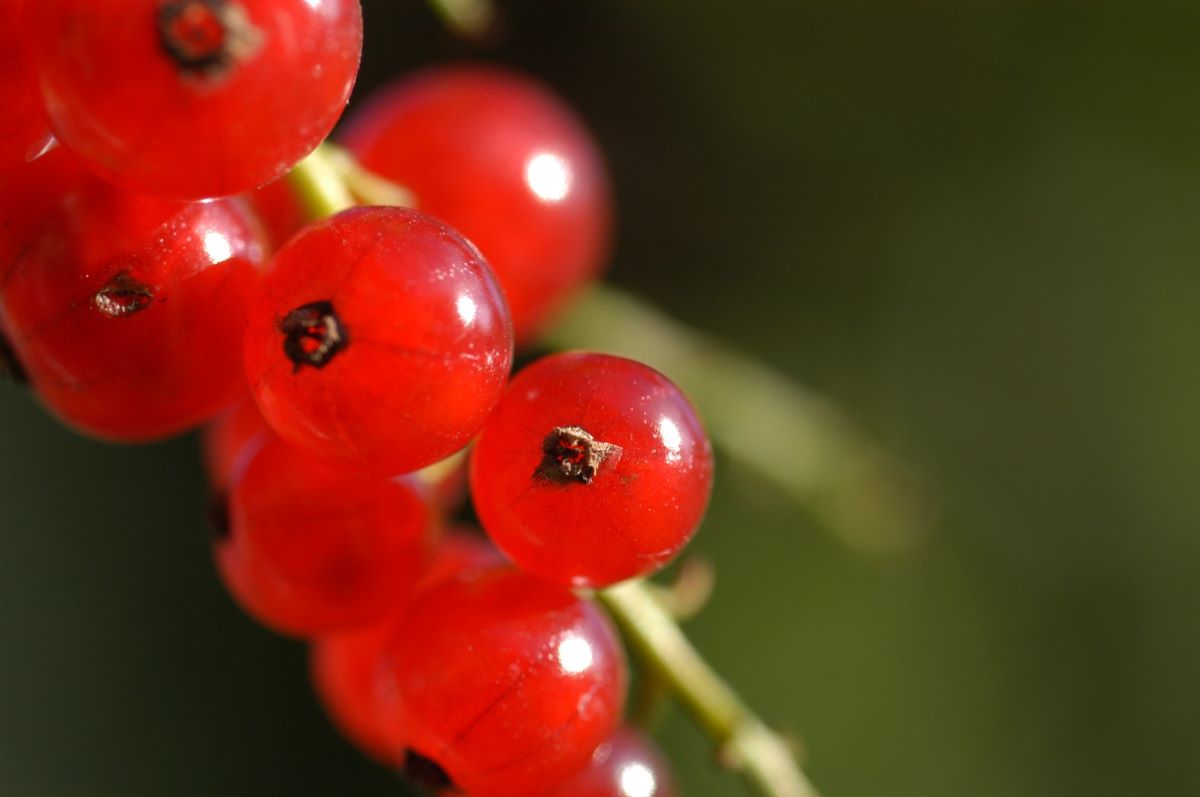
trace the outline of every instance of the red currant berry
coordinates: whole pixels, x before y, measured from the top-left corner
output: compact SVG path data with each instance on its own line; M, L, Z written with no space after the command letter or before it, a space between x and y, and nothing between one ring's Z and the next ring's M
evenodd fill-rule
M9 247L20 243L20 251L6 269L0 302L0 323L42 401L68 424L99 437L127 442L170 436L213 417L245 390L238 348L247 308L259 279L260 244L245 209L227 201L189 204L132 194L71 166L69 153L56 150L21 170L50 175L63 191L52 203L39 193L31 203L49 210L40 219L22 218L12 239L0 240L0 253L9 254Z
M275 179L309 152L329 133L344 107L356 75L361 52L362 22L357 0L38 0L28 16L37 72L52 125L60 140L106 177L144 191L177 198L194 199L238 193Z
M570 295L599 272L608 254L611 222L611 201L608 177L595 143L574 114L553 94L527 77L492 67L457 67L430 70L406 79L379 93L349 119L341 140L365 167L412 190L422 210L446 221L479 246L496 273L510 303L517 339L529 341Z
M238 480L252 456L272 433L266 423L253 400L245 395L237 404L228 409L204 429L201 439L203 461L210 484L216 491L223 491Z
M47 148L51 140L35 76L26 61L21 20L23 0L0 0L0 108L4 108L0 116L0 171L31 159Z
M384 620L365 627L323 636L314 641L310 649L310 664L315 693L334 723L344 736L366 754L387 766L398 767L402 761L406 734L393 725L382 708L379 681L384 648L394 634L398 617L390 615ZM439 543L432 562L422 578L420 590L462 575L480 571L500 564L504 558L484 538L464 532L449 532Z
M502 295L477 249L442 223L418 212L396 208L356 208L310 226L281 249L270 266L247 328L245 355L247 373L255 398L271 427L294 444L321 457L384 474L410 472L435 462L462 448L479 429L504 388L512 357L511 327Z
M385 480L326 466L272 436L254 455L228 495L228 529L217 529L215 558L227 586L246 611L267 626L287 635L308 636L371 622L404 603L423 573L437 524L421 484L414 478Z
M387 649L384 684L396 701L397 716L408 734L405 770L416 780L433 787L456 787L476 797L528 797L559 783L583 765L593 750L613 731L623 705L627 675L619 642L608 620L596 606L560 588L532 579L508 567L457 579L421 593L407 611Z
M471 492L484 528L500 548L525 570L564 585L601 587L661 568L690 540L705 511L711 486L713 462L710 444L697 415L679 389L664 376L639 362L602 354L570 353L546 357L517 374L485 427L471 456Z
M620 730L609 740L597 748L585 768L557 787L546 793L543 797L675 797L676 790L670 768L665 758L651 739L637 731L626 728Z

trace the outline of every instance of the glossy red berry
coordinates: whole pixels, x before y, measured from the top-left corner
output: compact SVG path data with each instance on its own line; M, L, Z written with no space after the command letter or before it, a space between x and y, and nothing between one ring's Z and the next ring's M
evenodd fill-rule
M511 329L503 297L477 249L442 223L415 211L396 208L355 208L307 228L282 248L271 264L248 325L245 347L246 372L260 409L273 428L293 444L319 457L382 474L409 472L431 464L463 447L475 434L500 395L512 362Z
M359 0L36 0L28 17L36 68L53 129L60 140L108 178L146 192L192 200L241 192L275 179L309 152L329 133L343 109L356 75L361 52L362 24Z
M260 447L228 494L228 529L218 529L215 552L220 572L237 601L262 624L288 635L305 636L370 623L406 601L423 573L436 525L421 484L412 478L385 480L327 466L273 436Z
M607 175L596 145L576 116L552 92L525 76L497 68L480 66L432 69L404 79L374 95L348 120L340 139L365 167L404 186L415 194L418 208L450 223L480 248L496 273L510 303L517 339L528 342L546 323L569 297L600 271L608 254L611 222L611 196Z
M674 797L677 793L669 764L651 739L639 731L624 727L596 749L585 768L540 797Z
M613 731L622 709L626 682L625 665L616 634L599 608L563 589L536 580L508 567L454 580L418 595L399 625L387 651L385 685L395 698L397 715L408 734L406 772L429 787L455 787L476 797L527 797L562 781L585 763L593 750Z
M0 110L0 164L0 174L15 165L27 161L47 148L51 138L35 76L27 62L21 17L24 0L0 0Z
M52 195L35 189L28 199L38 213L21 212L5 221L6 234L0 236L0 255L14 258L0 265L0 324L42 401L66 423L96 437L124 441L152 440L181 432L216 415L245 390L239 354L241 333L249 303L258 282L262 249L253 224L242 207L227 201L188 204L130 193L86 173L67 152L55 151L21 169L32 182L42 174L58 191Z
M541 359L516 376L482 432L471 456L471 492L482 523L495 543L521 567L534 574L565 585L601 587L661 568L689 541L705 512L711 486L713 462L709 441L697 415L680 390L663 375L642 364L619 357L590 353L567 353Z
M310 667L315 692L335 725L349 741L369 756L387 766L399 767L403 759L406 734L389 719L381 704L380 679L384 648L395 633L398 616L390 615L382 621L363 627L323 636L314 641L310 649ZM499 565L504 560L497 550L482 537L462 532L450 532L440 541L418 589L424 589L455 577Z

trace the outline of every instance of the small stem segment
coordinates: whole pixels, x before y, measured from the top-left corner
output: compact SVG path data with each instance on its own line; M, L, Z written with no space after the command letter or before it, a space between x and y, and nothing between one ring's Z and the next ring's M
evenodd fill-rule
M445 24L461 36L474 39L481 39L494 29L497 22L497 11L491 0L430 0L430 4L435 12L440 16Z
M314 220L330 216L357 205L335 163L325 143L318 147L288 173L287 178L291 184L298 200L305 209L309 217Z
M637 580L617 585L601 592L599 596L653 676L670 686L684 707L716 743L723 761L746 777L764 797L819 797L818 793L799 768L788 744L777 734L769 729L703 659L658 600L649 583Z

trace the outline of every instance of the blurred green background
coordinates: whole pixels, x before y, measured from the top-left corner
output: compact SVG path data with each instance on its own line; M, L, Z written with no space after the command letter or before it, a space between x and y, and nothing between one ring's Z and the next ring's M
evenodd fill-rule
M521 65L557 87L592 125L612 161L621 209L612 280L836 398L872 433L922 471L942 509L924 545L902 557L853 553L773 490L724 462L711 515L694 548L718 563L718 594L690 631L712 660L771 721L802 734L810 773L827 797L1200 794L1195 713L1200 706L1200 646L1197 634L1200 492L1193 483L1200 443L1200 380L1194 352L1200 337L1200 120L1196 90L1200 7L1193 3L937 2L507 2L508 38L483 50L454 41L419 2L366 0L367 46L361 90L421 63L473 55ZM194 438L146 448L107 447L75 437L48 420L20 388L0 388L0 795L403 795L395 777L357 757L328 727L308 691L302 647L257 630L223 595L209 560ZM713 765L703 738L675 713L661 734L690 797L749 793Z

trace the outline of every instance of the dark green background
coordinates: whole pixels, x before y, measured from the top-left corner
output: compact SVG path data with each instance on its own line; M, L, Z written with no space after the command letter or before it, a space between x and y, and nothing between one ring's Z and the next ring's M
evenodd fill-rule
M1200 560L1196 343L1200 338L1200 114L1197 110L1199 8L1193 3L847 2L511 2L508 40L483 55L524 66L564 92L596 130L616 173L621 229L612 279L837 398L874 434L923 470L942 507L926 545L908 556L879 559L848 551L775 492L724 466L711 515L695 547L719 564L716 600L691 629L698 642L767 717L804 735L810 771L827 796L1198 795L1200 676L1194 567ZM394 777L361 760L330 731L308 692L302 649L251 626L222 594L209 561L202 514L204 495L193 438L149 448L106 447L74 437L43 415L19 388L0 389L0 795L401 795ZM363 89L415 65L474 52L449 38L418 2L368 0ZM713 769L704 741L678 716L669 717L663 737L691 797L743 794L741 785Z

